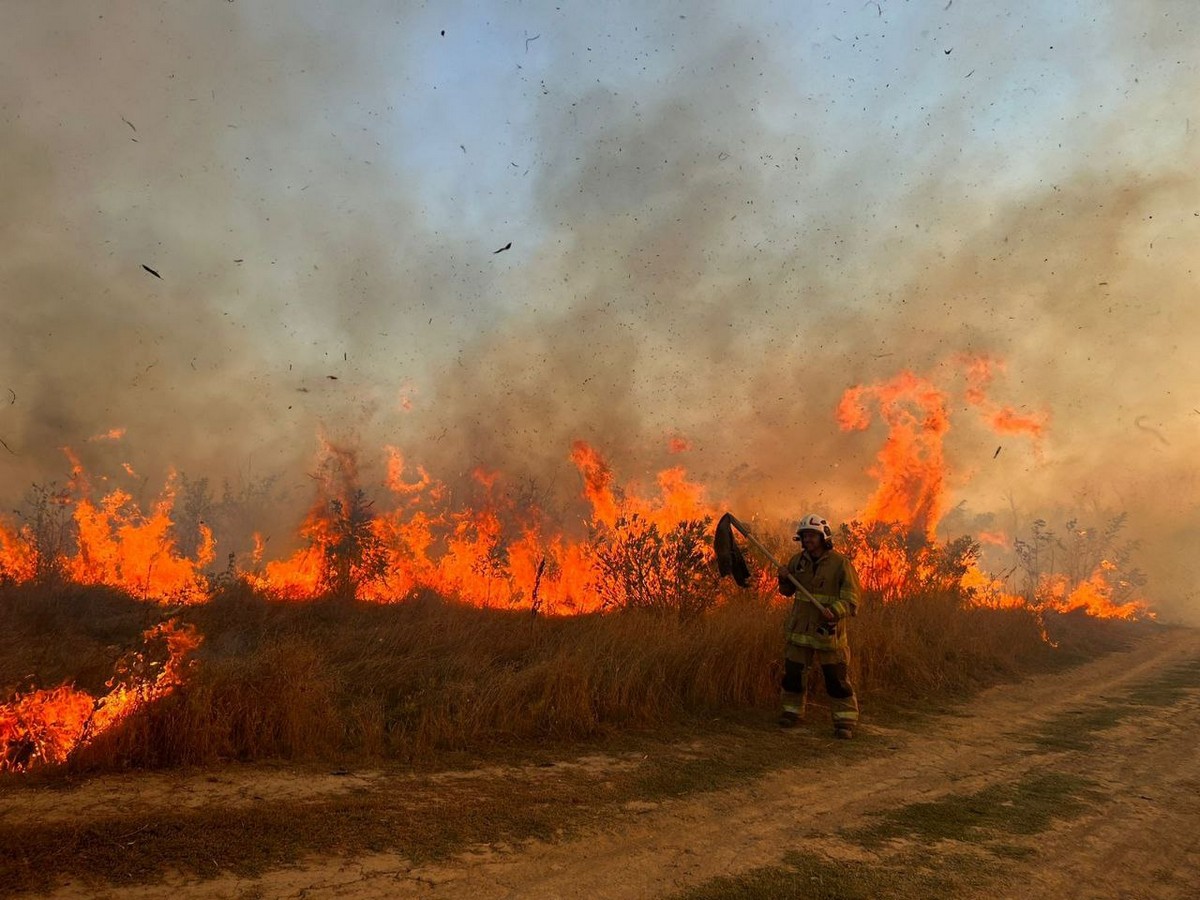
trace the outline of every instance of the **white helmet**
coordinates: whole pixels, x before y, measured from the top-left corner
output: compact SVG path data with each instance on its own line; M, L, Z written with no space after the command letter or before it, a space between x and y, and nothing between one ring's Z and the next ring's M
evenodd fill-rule
M828 521L824 518L816 514L809 514L802 518L798 523L794 537L794 540L799 541L801 533L805 531L815 531L821 534L827 542L831 542L833 537L833 533Z

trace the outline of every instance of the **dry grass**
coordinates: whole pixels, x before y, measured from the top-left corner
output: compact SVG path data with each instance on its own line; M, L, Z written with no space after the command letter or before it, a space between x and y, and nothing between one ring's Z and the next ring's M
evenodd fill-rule
M33 686L51 688L68 681L94 693L102 693L106 682L113 674L113 663L123 652L142 647L142 632L161 618L161 609L137 601L119 590L62 583L46 584L0 585L0 698Z
M182 612L206 637L187 685L76 754L70 765L76 769L210 765L224 760L374 758L426 761L445 753L545 741L577 742L623 731L658 727L696 715L730 715L746 709L768 710L776 703L781 664L783 607L754 595L722 605L693 620L636 611L558 618L466 607L430 596L395 606L328 601L305 603L277 603L237 585L206 604ZM869 717L872 702L948 696L1052 663L1058 653L1040 639L1038 625L1028 613L965 608L952 596L930 595L892 605L867 600L852 627L853 673ZM0 600L11 633L4 670L9 691L47 646L69 646L90 673L80 686L91 686L144 625L145 607L112 594L75 588L67 595L47 594L44 609L28 591L7 592ZM40 686L54 686L70 669L62 652L51 667L38 670ZM75 604L85 614L72 617L66 612Z

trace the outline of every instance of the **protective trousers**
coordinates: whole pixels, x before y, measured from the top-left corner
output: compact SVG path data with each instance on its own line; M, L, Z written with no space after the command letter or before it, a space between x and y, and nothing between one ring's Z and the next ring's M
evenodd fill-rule
M789 645L786 652L784 676L782 682L782 709L803 718L806 706L808 673L815 664L820 666L826 690L831 702L833 724L835 728L841 727L854 728L859 718L859 709L856 695L848 677L849 655L848 649L825 650Z

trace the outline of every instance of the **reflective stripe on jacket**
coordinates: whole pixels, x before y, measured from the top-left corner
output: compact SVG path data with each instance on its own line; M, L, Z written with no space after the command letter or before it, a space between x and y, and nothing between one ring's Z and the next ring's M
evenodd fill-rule
M851 562L837 551L829 550L814 562L805 551L797 554L786 564L790 573L824 606L834 613L836 620L832 622L825 620L821 613L798 592L789 579L783 577L779 578L779 591L785 596L797 595L786 628L788 640L795 645L822 650L833 650L848 646L844 619L856 613L861 591L858 577Z

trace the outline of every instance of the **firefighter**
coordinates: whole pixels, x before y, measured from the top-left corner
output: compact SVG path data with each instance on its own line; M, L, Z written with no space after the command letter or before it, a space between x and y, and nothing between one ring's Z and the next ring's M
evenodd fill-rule
M814 664L819 665L831 703L835 738L850 739L859 716L857 698L848 677L849 652L845 619L855 614L860 597L859 579L850 560L833 550L832 531L825 518L814 514L800 520L794 538L804 548L778 569L780 594L796 597L787 624L787 644L782 691L782 713L778 724L783 728L793 728L804 718L808 675ZM818 607L803 596L788 577L789 572L818 602Z

